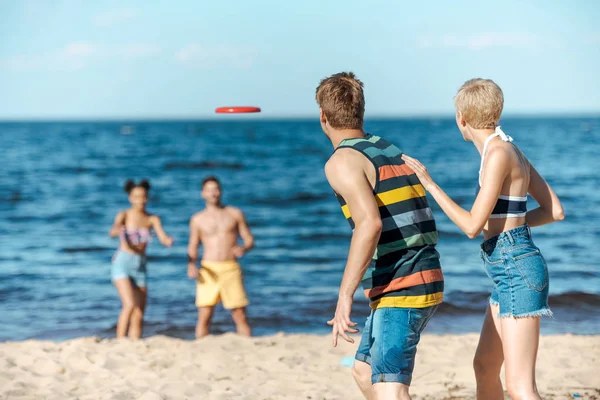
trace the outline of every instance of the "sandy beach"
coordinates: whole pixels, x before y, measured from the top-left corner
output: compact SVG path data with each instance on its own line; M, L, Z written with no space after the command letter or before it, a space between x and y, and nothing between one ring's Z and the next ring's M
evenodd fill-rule
M0 344L0 399L141 399L145 400L176 399L362 399L352 379L349 368L340 364L344 357L353 355L355 345L345 343L332 349L329 336L305 335L278 335L248 339L226 334L197 341L187 341L161 336L150 337L136 342L98 339L94 337L77 339L59 343L41 341L7 342ZM600 376L597 371L600 361L600 336L561 336L542 336L538 361L538 385L544 399L600 399ZM415 399L474 399L474 381L471 364L478 336L471 335L427 335L422 338L412 385Z

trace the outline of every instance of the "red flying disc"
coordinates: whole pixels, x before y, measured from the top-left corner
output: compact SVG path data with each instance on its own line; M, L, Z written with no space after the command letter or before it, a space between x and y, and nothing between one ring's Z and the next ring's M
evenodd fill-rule
M218 113L257 113L261 111L262 110L258 107L248 106L232 106L228 107L222 107L216 108L215 112Z

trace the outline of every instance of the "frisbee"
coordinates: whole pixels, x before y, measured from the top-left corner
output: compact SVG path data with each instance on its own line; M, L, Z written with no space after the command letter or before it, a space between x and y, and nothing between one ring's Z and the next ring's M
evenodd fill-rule
M218 113L257 113L261 111L262 110L258 107L250 106L231 106L227 107L222 107L216 108L215 112Z

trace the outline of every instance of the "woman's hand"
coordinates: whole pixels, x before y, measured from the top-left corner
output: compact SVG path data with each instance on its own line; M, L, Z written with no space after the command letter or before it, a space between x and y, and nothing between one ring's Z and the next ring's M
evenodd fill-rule
M120 236L124 228L125 222L125 218L126 212L122 211L123 212L120 212L116 215L115 220L111 229L109 232L109 236L112 237L116 237Z
M171 247L174 241L173 237L167 236L164 238L164 242L162 244L167 247Z
M401 158L405 161L406 165L415 172L422 185L427 191L431 191L431 190L435 185L435 183L431 177L425 166L419 161L405 154L403 154Z
M160 218L156 215L152 215L150 218L151 227L153 228L157 235L161 244L167 247L171 247L174 241L173 238L166 234L162 226Z

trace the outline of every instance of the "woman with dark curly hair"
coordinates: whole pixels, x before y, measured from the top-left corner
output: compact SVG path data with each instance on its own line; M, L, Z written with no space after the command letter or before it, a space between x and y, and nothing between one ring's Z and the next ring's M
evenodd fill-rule
M143 180L136 184L133 180L128 180L125 184L124 189L128 196L132 208L119 212L116 216L114 223L109 233L110 237L120 237L120 246L113 258L111 271L112 281L117 289L122 303L122 307L117 324L116 335L119 339L126 336L133 339L141 338L142 333L143 315L147 298L146 248L151 238L151 229L155 232L162 245L170 247L174 240L164 232L159 215L152 215L146 209L150 185L147 180Z

